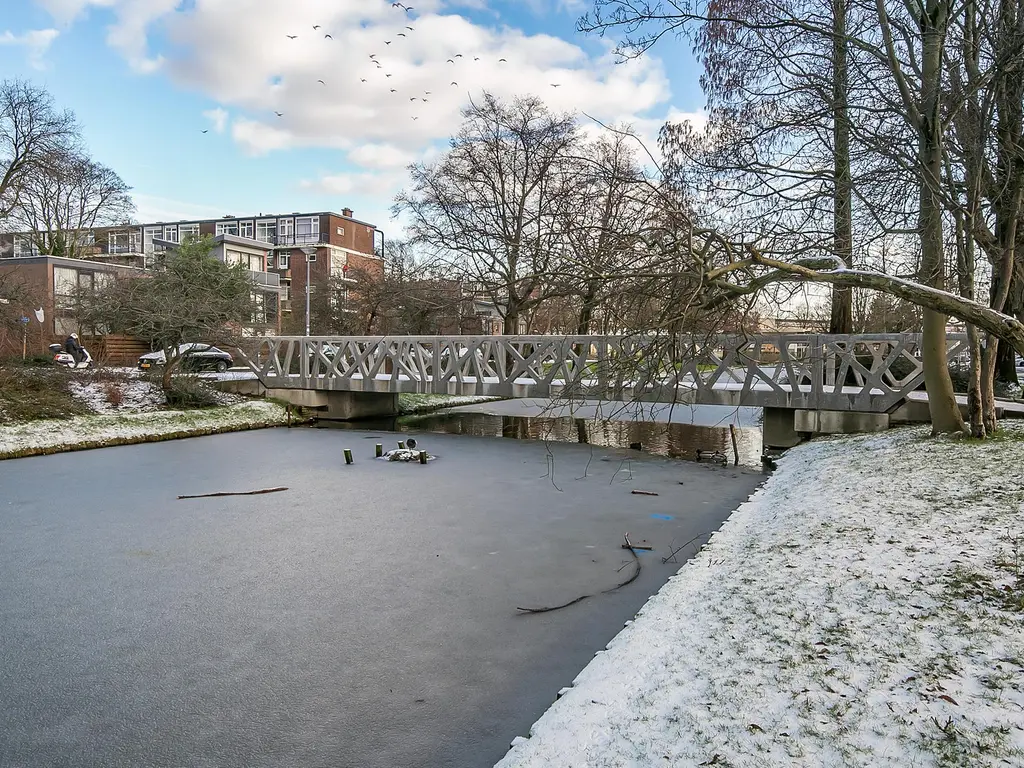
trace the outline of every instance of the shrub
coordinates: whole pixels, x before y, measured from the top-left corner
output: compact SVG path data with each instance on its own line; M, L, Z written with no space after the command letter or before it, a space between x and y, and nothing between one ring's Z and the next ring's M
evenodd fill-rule
M121 406L124 401L124 391L120 383L113 381L107 381L103 388L105 397L110 405L116 408Z
M19 366L0 366L0 421L17 422L38 419L66 419L74 416L92 413L90 408L71 394L68 384L71 379L68 372L51 367L46 369L26 368Z
M171 388L165 392L167 406L177 408L204 408L220 405L221 399L218 392L202 379L196 376L184 375L177 375L172 378Z

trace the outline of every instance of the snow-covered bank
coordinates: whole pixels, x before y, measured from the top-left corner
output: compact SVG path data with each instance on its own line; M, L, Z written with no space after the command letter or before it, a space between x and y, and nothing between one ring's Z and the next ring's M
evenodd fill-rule
M1011 426L1006 438L982 443L927 439L924 428L817 441L792 449L763 488L736 511L706 547L667 584L577 678L572 689L560 698L498 765L503 768L588 766L953 766L1024 765L1024 430Z
M64 420L43 420L0 426L0 459L46 454L72 450L147 442L281 425L287 423L286 409L277 403L264 401L248 401L224 407L185 411L158 411L109 415L80 416Z

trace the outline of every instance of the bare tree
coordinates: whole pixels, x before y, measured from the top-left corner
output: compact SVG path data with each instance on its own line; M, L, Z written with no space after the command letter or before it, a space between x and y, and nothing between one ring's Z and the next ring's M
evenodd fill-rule
M412 184L396 198L394 213L408 217L411 241L488 295L502 313L506 333L516 333L521 315L557 292L550 276L560 254L561 229L574 178L579 136L573 116L553 114L537 98L525 97L507 103L488 93L480 103L471 103L463 112L464 122L444 156L436 163L411 166Z
M165 360L162 381L165 392L172 388L172 374L181 362L180 347L183 343L198 342L236 346L253 316L253 283L248 271L241 265L229 266L211 256L212 240L208 237L198 240L190 240L160 256L152 273L119 277L107 286L83 297L79 320L83 324L148 340L164 351Z
M18 207L25 185L52 154L74 143L78 137L78 130L73 113L56 109L48 92L22 80L5 80L0 83L0 223L4 222Z
M114 170L92 160L76 149L53 150L37 163L34 173L24 182L18 205L12 217L20 228L31 233L36 247L40 253L71 258L80 257L91 244L89 237L94 227L128 223L134 209L129 187Z

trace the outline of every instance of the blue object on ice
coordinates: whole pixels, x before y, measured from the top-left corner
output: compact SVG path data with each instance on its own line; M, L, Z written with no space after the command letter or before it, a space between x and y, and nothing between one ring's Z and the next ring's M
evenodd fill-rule
M674 519L674 517L670 515L660 514L651 514L651 517L655 519L664 520L670 521Z

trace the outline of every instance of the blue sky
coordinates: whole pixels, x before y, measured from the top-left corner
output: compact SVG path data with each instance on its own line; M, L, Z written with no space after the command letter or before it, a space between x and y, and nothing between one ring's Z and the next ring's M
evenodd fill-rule
M133 188L140 221L352 207L357 216L389 229L388 209L395 192L405 184L407 163L434 157L458 126L460 106L485 88L506 97L532 92L558 110L581 110L607 121L628 121L650 138L665 119L698 114L704 101L697 83L699 73L684 44L669 42L641 61L615 65L606 41L578 36L573 26L588 0L410 0L411 14L382 0L10 0L0 21L0 65L5 77L24 77L49 89L58 104L76 112L93 155L119 172Z

